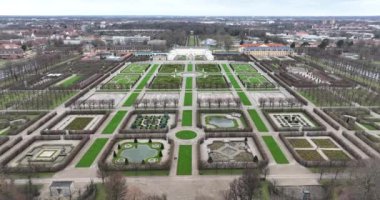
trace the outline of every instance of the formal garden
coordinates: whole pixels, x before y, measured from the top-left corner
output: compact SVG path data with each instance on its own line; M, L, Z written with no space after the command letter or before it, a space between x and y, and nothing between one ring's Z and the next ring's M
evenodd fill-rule
M41 134L45 135L68 134L94 134L96 131L103 123L109 115L109 111L99 111L93 110L95 111L68 111L58 117L54 120L50 122L46 129L42 130Z
M206 74L196 77L196 85L198 89L226 89L230 87L227 81L223 75L209 75Z
M312 117L312 115L305 110L299 109L263 109L264 116L265 116L272 126L274 130L279 131L315 131L324 130L327 128L316 119Z
M45 112L7 112L0 115L0 135L15 135L26 129L27 127L31 125L46 114Z
M101 90L113 91L117 91L122 90L122 91L129 90L134 86L141 77L141 75L135 74L119 74L115 76L111 79L111 80L103 85L100 86Z
M154 142L150 139L146 142L140 142L136 139L133 141L120 141L116 146L113 152L112 157L112 163L117 164L127 165L130 163L137 163L141 164L150 163L159 163L164 155L163 153L165 149L164 144L156 141Z
M181 64L165 64L161 65L161 66L159 70L159 73L179 73L184 71L185 67L185 65Z
M220 65L214 64L197 64L195 65L195 69L197 72L208 73L220 73L221 71L220 67L218 66Z
M182 77L175 74L171 75L161 75L155 76L151 82L148 86L151 89L158 89L156 90L165 89L173 89L180 90L182 86Z
M150 64L134 63L129 65L126 68L121 71L121 73L125 73L132 74L130 73L134 74L132 73L140 74L146 72L150 66Z

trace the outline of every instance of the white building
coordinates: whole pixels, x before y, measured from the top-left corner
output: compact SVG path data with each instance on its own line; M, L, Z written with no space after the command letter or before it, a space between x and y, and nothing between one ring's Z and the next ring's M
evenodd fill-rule
M170 51L168 55L168 60L176 60L174 59L178 56L186 56L187 60L195 60L196 56L203 56L208 60L214 60L214 57L209 49L205 48L189 48L185 47L187 48L177 48Z

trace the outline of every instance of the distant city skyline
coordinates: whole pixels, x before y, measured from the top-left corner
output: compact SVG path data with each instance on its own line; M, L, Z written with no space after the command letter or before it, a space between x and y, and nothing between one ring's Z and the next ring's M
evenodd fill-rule
M190 1L182 0L141 0L137 1L127 0L67 0L63 1L41 0L0 0L0 15L98 15L160 15L183 16L365 16L380 15L379 9L380 7L380 0L316 0L312 1L302 0L233 0L235 1L227 0L194 0Z

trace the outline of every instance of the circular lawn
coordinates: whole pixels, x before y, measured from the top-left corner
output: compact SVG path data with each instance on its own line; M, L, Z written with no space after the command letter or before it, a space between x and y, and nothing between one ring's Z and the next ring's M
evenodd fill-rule
M183 130L185 131L180 131L176 133L176 137L183 140L188 140L193 139L198 135L194 132L189 130Z

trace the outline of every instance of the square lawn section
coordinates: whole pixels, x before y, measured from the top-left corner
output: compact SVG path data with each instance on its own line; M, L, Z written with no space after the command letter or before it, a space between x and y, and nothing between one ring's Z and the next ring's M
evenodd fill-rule
M218 64L196 64L196 71L198 72L215 73L219 73L221 70Z
M180 89L182 86L182 77L178 76L175 76L170 75L166 76L156 76L151 83L150 86L151 89Z
M144 72L149 68L150 64L143 64L136 63L128 65L125 69L120 72L122 73L142 73Z
M192 173L192 146L190 145L180 145L179 148L178 158L177 171L177 175L191 175Z
M256 110L252 109L251 109L249 110L248 111L248 112L257 129L259 130L257 131L264 132L268 132L268 130L266 126L260 117Z
M192 126L192 110L185 110L183 111L182 120L182 126Z
M250 89L261 88L259 89L275 88L274 84L273 84L269 81L262 75L258 73L253 74L249 74L246 73L242 74L238 74L238 77L241 82L246 88Z
M318 146L316 147L323 148L338 148L332 140L328 138L318 139L313 138L312 141Z
M187 92L185 93L184 106L192 106L192 92Z
M76 166L77 168L81 168L83 167L85 168L90 167L95 160L97 156L103 148L107 142L108 140L108 138L97 138L93 144L90 147L77 164Z
M225 79L226 78L222 75L206 75L204 76L200 76L196 78L196 82L197 88L202 89L212 89L225 88L229 88L229 86Z
M112 119L108 124L105 129L104 129L102 133L105 134L110 134L114 133L114 132L124 117L126 115L127 111L118 111Z
M234 72L239 73L237 74L244 73L258 73L258 72L252 65L248 64L231 64L231 66Z
M327 150L325 149L321 151L330 159L328 160L350 160L351 158L345 153L341 150Z
M64 129L65 130L84 130L87 125L95 118L92 117L77 117L67 125Z
M114 77L108 82L101 87L101 89L129 89L135 85L135 83L139 80L141 76L137 74L119 74Z
M311 148L313 147L307 139L301 138L289 138L287 139L292 146L292 147L297 148Z
M281 164L288 164L289 162L283 153L281 149L278 145L277 143L272 136L263 136L263 139L265 143L270 151L273 157L276 162L276 163Z
M305 160L310 161L324 161L324 159L320 154L318 151L314 150L295 150L300 157Z
M179 72L183 72L185 67L184 66L183 64L162 64L160 68L159 73L170 73Z

